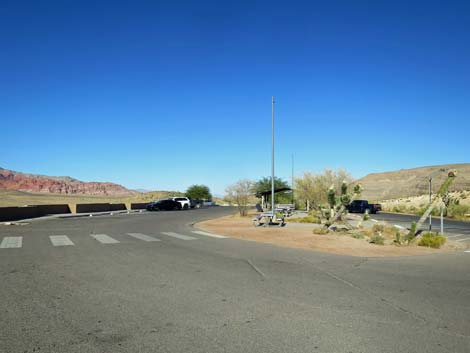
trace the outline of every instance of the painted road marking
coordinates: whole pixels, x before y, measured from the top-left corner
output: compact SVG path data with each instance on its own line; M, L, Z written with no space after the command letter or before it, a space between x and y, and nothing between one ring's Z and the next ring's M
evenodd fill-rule
M98 241L103 244L113 244L120 243L120 242L116 240L105 234L91 234L89 235Z
M379 222L377 220L373 219L371 220L374 222Z
M463 238L465 239L461 239L455 240L458 242L470 241L470 239L468 238Z
M156 241L160 241L160 239L157 239L153 237L140 233L128 233L126 234L137 239L142 240L148 242Z
M214 234L202 231L192 231L192 233L193 233L206 236L217 238L224 239L224 238L228 238L228 237L216 234Z
M394 227L401 229L405 229L405 227L395 224Z
M160 232L163 234L172 237L177 238L183 240L190 240L197 239L197 238L172 232Z
M452 235L446 237L448 238L452 238L466 236L463 234L455 234L457 235Z
M2 241L0 245L0 248L21 248L22 246L22 236L17 236L19 237L5 237Z
M465 250L467 251L463 251L466 253L470 253L470 250Z
M65 235L57 235L53 236L49 236L50 239L54 247L55 246L74 246L75 244Z

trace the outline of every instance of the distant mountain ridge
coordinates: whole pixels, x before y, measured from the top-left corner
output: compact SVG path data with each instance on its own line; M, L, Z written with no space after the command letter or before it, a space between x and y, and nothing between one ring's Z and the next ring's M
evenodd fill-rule
M379 173L372 173L356 181L363 186L364 190L361 196L365 199L376 201L402 198L422 195L429 193L429 177L432 176L432 192L437 192L447 176L448 170L457 170L457 176L449 191L453 191L470 190L470 163L462 164L448 164L444 165L430 166Z
M0 168L0 189L21 191L35 193L48 193L74 195L81 195L122 196L131 196L138 193L130 190L121 185L109 182L85 182L66 176L49 176L34 174L29 174Z

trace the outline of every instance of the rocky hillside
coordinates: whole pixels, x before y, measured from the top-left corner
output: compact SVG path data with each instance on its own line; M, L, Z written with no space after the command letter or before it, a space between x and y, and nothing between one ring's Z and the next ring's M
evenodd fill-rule
M457 176L450 190L453 191L470 190L470 163L465 164L453 164L423 167L411 169L404 169L395 171L380 173L372 173L358 180L364 189L362 196L366 199L376 201L403 198L422 195L428 193L429 183L429 175L432 179L433 192L437 192L440 186L444 181L449 170L457 170Z
M14 190L35 193L48 193L70 195L89 195L112 196L131 196L137 194L137 192L129 190L120 185L108 182L84 182L68 177L55 177L40 175L28 174L0 168L0 189L7 190Z

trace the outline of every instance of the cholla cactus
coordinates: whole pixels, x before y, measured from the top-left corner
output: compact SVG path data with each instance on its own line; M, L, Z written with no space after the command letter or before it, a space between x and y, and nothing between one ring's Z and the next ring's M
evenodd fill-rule
M346 207L351 201L351 197L348 193L348 184L344 181L343 180L341 187L341 192L340 201L341 205Z
M328 203L331 209L334 209L336 205L336 191L334 187L335 186L331 186L328 190Z

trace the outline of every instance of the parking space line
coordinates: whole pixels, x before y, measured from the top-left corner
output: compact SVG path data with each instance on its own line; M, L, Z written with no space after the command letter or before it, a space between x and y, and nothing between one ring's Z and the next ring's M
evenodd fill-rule
M177 238L183 240L190 240L197 239L197 238L172 232L160 232L163 234L172 237Z
M457 234L455 235L450 235L446 237L448 238L453 238L465 236L464 234Z
M192 231L192 233L193 233L201 235L208 236L210 237L223 239L228 238L228 237L216 234L214 234L202 231Z
M161 240L156 238L140 233L128 233L126 234L137 239L142 240L148 242L159 241Z
M120 242L109 236L105 234L90 234L91 238L92 237L98 241L103 244L113 244L120 243Z
M50 239L54 247L55 246L74 246L75 244L65 235L56 235L52 236L49 236Z
M0 248L21 248L22 246L22 236L19 236L15 237L4 237L0 245Z

